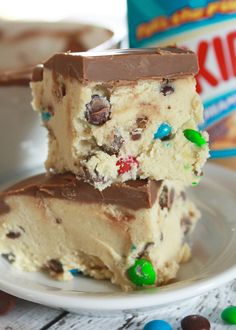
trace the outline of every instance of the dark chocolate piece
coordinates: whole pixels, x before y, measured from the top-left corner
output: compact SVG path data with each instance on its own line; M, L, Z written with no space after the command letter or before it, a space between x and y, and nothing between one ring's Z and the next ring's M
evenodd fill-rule
M164 83L164 84L161 85L160 92L165 96L169 95L173 93L174 93L174 87L171 85L170 84L168 80L167 79Z
M151 208L156 200L159 189L163 181L141 180L128 181L125 183L117 183L105 189L101 192L90 185L90 184L76 178L76 176L70 173L66 173L64 174L56 174L49 176L42 174L29 178L9 188L5 192L0 193L0 197L4 198L4 196L21 194L22 195L27 195L36 196L40 195L44 197L68 199L88 203L97 203L114 204L129 208L129 209L138 210L144 208Z
M168 208L166 209L170 210L174 201L175 193L175 192L174 188L171 188L170 192L168 188L165 184L160 194L159 199L159 204L161 208L161 209Z
M3 252L2 257L8 261L10 263L14 263L16 259L15 255L11 252L9 253L4 253Z
M66 77L72 77L81 81L110 81L125 80L134 81L143 78L177 78L188 75L195 75L198 71L198 66L197 57L193 52L172 46L160 48L129 49L111 50L104 52L98 52L70 53L58 53L47 60L44 64L46 68L54 71Z
M7 233L6 236L11 239L16 239L20 237L21 236L21 232L13 231L11 231Z
M101 148L103 151L110 155L118 155L121 148L124 142L123 136L115 134L113 140L110 145L102 145Z
M136 141L141 139L142 133L142 129L138 128L136 128L130 132L131 140Z
M59 274L64 272L63 267L60 261L56 259L52 259L48 261L47 260L45 267L43 267L54 273Z

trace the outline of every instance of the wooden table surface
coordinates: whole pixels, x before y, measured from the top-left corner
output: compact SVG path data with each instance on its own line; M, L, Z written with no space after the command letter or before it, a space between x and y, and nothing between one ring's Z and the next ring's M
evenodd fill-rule
M68 329L73 330L77 329L86 330L121 330L125 329L132 330L142 330L145 323L153 319L163 319L171 323L174 330L180 329L180 320L185 316L191 314L201 314L209 319L213 330L231 330L236 329L236 326L228 326L222 322L219 315L223 309L229 305L236 305L236 280L196 298L192 299L180 304L173 304L164 308L160 308L147 314L125 314L119 317L113 317L109 318L105 317L90 317L61 311L18 299L14 309L4 316L0 316L0 330L44 330L48 329L53 330L59 329L64 330ZM236 161L229 160L222 162L225 166L236 169Z

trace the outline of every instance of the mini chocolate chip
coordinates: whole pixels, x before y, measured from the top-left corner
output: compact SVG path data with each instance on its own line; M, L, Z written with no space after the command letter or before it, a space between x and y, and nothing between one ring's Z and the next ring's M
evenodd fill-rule
M61 94L63 98L66 94L66 87L64 83L61 83L60 87L61 89Z
M185 330L209 330L211 326L210 327L210 323L207 318L204 317L200 315L189 315L182 319L181 324L182 329Z
M169 207L170 209L173 204L175 196L175 189L172 187L170 191L169 200Z
M57 224L61 224L62 223L62 219L60 218L56 218L55 220Z
M159 204L162 210L163 209L168 207L168 187L165 185L162 189L161 193L159 197Z
M168 141L174 139L175 135L175 133L172 133L166 136L161 138L160 140L163 141Z
M174 200L175 192L174 188L171 188L170 192L166 184L163 188L159 197L159 204L161 208L161 209L168 208L169 211L171 209Z
M15 305L15 301L16 303L15 297L12 296L4 292L0 291L0 315L6 315ZM4 328L7 329L8 327Z
M170 110L171 108L171 106L169 104L167 108Z
M118 155L121 148L124 142L123 136L115 134L112 143L109 145L102 145L101 149L105 152L110 155Z
M183 216L185 217L182 217L181 221L181 225L184 229L184 235L187 235L190 230L192 226L192 223L189 217L187 216Z
M131 138L133 141L140 140L142 135L142 130L141 128L137 128L132 131L130 133Z
M194 170L193 172L195 176L200 177L204 176L203 175L203 173L201 170L200 174L197 170Z
M20 234L22 233L18 232L11 231L7 233L6 236L11 239L16 239L20 237L22 235Z
M143 129L145 129L147 127L148 117L146 116L141 116L143 117L138 117L136 120L137 127Z
M150 246L154 245L154 242L150 242L146 243L142 250L138 253L137 258L142 258L146 253Z
M12 252L10 253L5 253L7 254L3 253L2 256L2 257L8 261L10 263L11 263L15 262L16 258L14 254Z
M50 259L52 260L47 261L46 266L45 264L46 268L55 273L62 273L64 272L62 264L59 260L55 259Z
M91 184L96 183L94 182L100 183L98 182L104 183L106 182L104 177L100 175L96 168L94 170L92 173L85 167L83 169L85 177L88 183L89 182Z
M98 125L98 126L103 124L108 120L110 119L111 110L111 106L109 101L104 97L102 97L98 95L92 95L92 98L90 102L86 104L85 118L89 123L94 125Z
M174 87L169 84L169 80L164 80L164 83L161 85L160 90L160 91L164 96L172 94L174 91Z

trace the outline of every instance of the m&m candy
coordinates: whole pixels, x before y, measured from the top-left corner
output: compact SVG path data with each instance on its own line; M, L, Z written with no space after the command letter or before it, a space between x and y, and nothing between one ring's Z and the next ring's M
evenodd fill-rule
M184 317L181 322L181 326L183 330L210 330L211 326L210 323L207 318L204 317L200 315L189 315L185 317Z
M200 147L201 147L206 144L206 140L205 139L200 132L197 131L193 129L185 129L183 132L184 135L186 139Z
M236 324L236 306L230 306L226 308L225 308L221 314L221 316L222 320L229 324Z
M150 261L149 261L145 259L137 259L134 264L134 265L130 267L127 271L128 276L131 282L132 282L137 286L146 286L155 284L156 280L156 273Z
M52 116L52 114L51 113L47 111L43 111L42 113L41 111L41 117L42 121L46 121L46 122L50 120Z
M153 320L149 322L144 326L143 330L171 330L173 329L171 325L167 322L163 320Z
M161 124L158 128L154 135L154 139L160 139L160 140L167 137L171 134L172 130L172 127L167 123L165 122Z

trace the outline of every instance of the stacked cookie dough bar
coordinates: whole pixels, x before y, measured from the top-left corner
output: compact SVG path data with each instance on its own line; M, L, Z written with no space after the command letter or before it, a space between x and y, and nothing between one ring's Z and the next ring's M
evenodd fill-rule
M196 91L194 75L198 69L195 53L174 47L133 50L112 50L105 53L57 53L43 64L35 68L31 85L33 93L33 108L40 113L44 125L48 131L48 157L46 161L47 173L26 180L10 188L1 194L0 213L0 252L17 268L29 271L45 270L53 277L64 280L80 273L99 279L109 279L124 290L131 290L138 287L157 286L166 283L175 277L181 262L190 259L190 249L184 241L185 234L192 231L200 213L186 196L185 186L197 184L202 175L202 168L208 156L207 135L198 131L198 125L202 120L202 104Z

